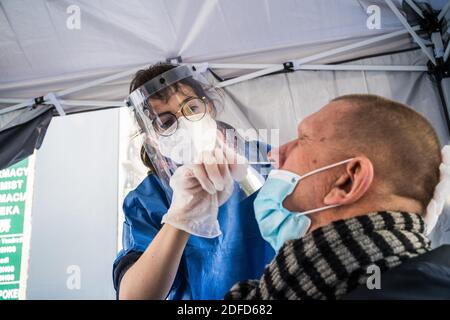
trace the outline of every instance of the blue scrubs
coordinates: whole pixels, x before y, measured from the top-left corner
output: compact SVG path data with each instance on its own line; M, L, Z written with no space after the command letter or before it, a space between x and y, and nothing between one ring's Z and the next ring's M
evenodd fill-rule
M218 218L222 232L220 236L213 239L207 239L191 235L182 256L180 265L173 285L167 299L222 299L232 286L239 281L250 279L259 279L262 274L265 265L271 261L275 253L269 244L262 239L255 217L253 205L256 193L243 200L239 185L235 183L234 192L228 201L219 208ZM145 178L137 188L129 193L125 199L123 207L125 218L123 229L123 249L118 255L114 263L113 272L114 284L117 291L121 277L126 270L139 256L147 247L161 227L161 219L170 206L171 190L167 190L158 177L152 174Z

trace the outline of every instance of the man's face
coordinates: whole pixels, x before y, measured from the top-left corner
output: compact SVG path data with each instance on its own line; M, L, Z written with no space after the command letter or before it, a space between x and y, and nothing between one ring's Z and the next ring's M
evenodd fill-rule
M346 107L344 102L332 102L317 112L304 119L298 126L297 131L297 137L293 140L283 145L278 149L279 155L279 160L275 167L302 175L314 170L345 159L332 159L332 151L339 148L333 138L336 116ZM339 169L334 168L310 176L300 181L292 194L286 198L283 204L285 208L291 211L298 212L318 208L324 206L323 200L326 194L331 190L334 178Z

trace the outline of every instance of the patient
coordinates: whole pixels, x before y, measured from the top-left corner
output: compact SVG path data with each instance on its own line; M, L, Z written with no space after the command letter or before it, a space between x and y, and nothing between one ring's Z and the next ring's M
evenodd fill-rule
M233 286L225 299L450 299L450 246L446 245L433 250L425 234L436 220L435 216L426 216L427 207L439 182L442 158L438 139L431 125L418 113L399 103L372 95L347 95L335 99L316 113L303 120L298 127L298 137L278 149L277 170L273 171L255 201L255 212L262 236L279 252L266 268L260 280L243 281Z

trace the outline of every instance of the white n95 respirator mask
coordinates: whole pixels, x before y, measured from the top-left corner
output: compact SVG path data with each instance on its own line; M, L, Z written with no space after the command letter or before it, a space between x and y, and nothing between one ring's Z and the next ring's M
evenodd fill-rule
M158 136L159 149L161 154L179 164L191 164L200 162L202 154L207 151L212 151L216 147L217 135L217 123L209 114L205 114L201 120L195 121L191 121L183 117L178 118L178 128L171 136Z

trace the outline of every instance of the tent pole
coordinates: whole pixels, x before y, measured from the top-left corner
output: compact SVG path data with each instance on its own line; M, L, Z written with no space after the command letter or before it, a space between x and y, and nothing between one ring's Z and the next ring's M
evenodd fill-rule
M68 89L62 90L56 93L55 92L56 99L64 96L70 94L86 89L102 84L119 79L126 77L135 73L139 70L148 66L147 66L142 66L121 72L105 77L94 80ZM11 106L6 108L0 109L0 115L13 111L28 107L34 103L34 99L28 100L19 104ZM50 101L46 99L42 103L49 103Z
M25 108L33 104L34 100L27 100L23 102L12 106L0 109L0 115L4 114L21 109Z
M449 108L450 104L450 77L443 78L439 79L439 77L435 75L435 76L438 81L438 89L441 100L442 106L442 108L448 131L449 135L450 133L450 112Z
M444 57L444 60L446 60L445 57L444 47L442 37L440 32L436 31L431 34L432 44L433 42L434 53L435 57L437 60Z
M338 48L296 60L294 64L299 65L318 60L340 54L349 51L370 45L376 43L389 39L397 37L408 33L408 30L398 30L400 31L393 32L358 42ZM227 80L218 84L217 87L224 87L233 84L248 80L253 79L260 76L265 75L279 71L283 70L285 66L279 65L275 65L268 68L244 75L231 80ZM413 30L419 30L421 26L417 26L410 28Z
M148 65L145 65L121 72L105 77L94 80L75 87L64 90L62 90L56 93L57 96L60 97L70 94L102 84L106 83L126 77L131 75L135 73L140 69L148 67Z
M125 106L123 101L112 101L78 100L64 100L60 99L62 100L58 100L59 104L63 106L82 107L86 107L83 112L94 111L104 109L119 108ZM0 98L0 103L16 103L30 105L28 100L11 98ZM69 115L73 113L73 111L71 112L70 108L65 108L66 114ZM0 109L0 116L4 111L6 109Z
M217 88L223 87L241 82L249 80L266 75L279 71L284 70L284 66L282 65L275 65L275 66L257 71L232 79L221 82L216 85Z
M334 70L338 71L342 70L369 71L405 71L421 72L429 70L427 66L392 65L361 65L339 64L304 64L297 66L297 70ZM212 63L209 68L216 69L260 69L260 65L256 64L216 64ZM274 64L269 66L276 66L280 64Z
M272 67L279 65L280 64L235 64L229 63L231 64L223 63L211 63L210 62L209 67L213 69L238 69L242 70L249 69L253 69L257 70L260 69L264 69Z
M436 65L436 61L434 57L430 52L418 34L413 29L409 24L406 19L401 13L398 9L393 3L392 0L385 0L386 3L397 17L399 20L408 31L411 35L415 41L421 48L422 50L432 63Z
M448 59L450 54L450 42L449 42L445 50L444 57L444 58L445 63Z
M384 0L411 35L415 41L421 48L424 53L429 59L429 70L437 80L439 93L442 105L442 108L449 135L450 133L450 112L449 108L450 104L450 76L448 64L446 62L450 54L450 42L444 53L444 47L442 39L442 31L439 26L434 26L435 30L430 30L430 35L434 50L430 52L422 40L418 35L411 27L404 16L400 12L397 7L393 4L392 0ZM417 7L413 1L405 0L417 14L422 18L424 18L423 12ZM443 18L450 7L450 1L448 1L445 7L442 9L437 18L438 24Z
M405 1L419 16L423 19L425 19L425 17L421 9L417 6L413 0L405 0Z
M112 101L90 100L66 100L62 99L58 101L63 105L70 106L92 106L109 107L114 106L121 107L125 106L124 102L122 101ZM0 103L17 103L15 104L22 103L27 101L29 100L10 98L0 98Z
M444 43L442 35L442 29L441 20L450 7L450 1L448 1L446 6L441 11L438 15L433 15L427 16L427 19L431 19L425 25L424 31L429 34L433 45L432 53L434 54L435 62L430 61L428 62L429 74L436 79L437 88L441 102L443 115L446 123L448 133L450 134L450 70L448 61L448 57L450 53L450 43L444 51Z
M335 71L373 71L400 72L404 71L417 72L424 72L428 70L427 66L410 66L380 65L348 65L330 64L326 65L316 64L304 64L297 67L298 70L312 70ZM67 106L108 107L114 106L116 107L120 107L124 106L123 101L112 101L90 100L68 100L60 99L59 102L63 105ZM210 64L209 66L214 69L257 69L269 66L273 67L275 66L282 69L282 65L274 64L267 64L263 65L259 64ZM26 107L34 102L31 100L14 98L0 98L0 103L15 104L14 106L5 108L0 110L0 114Z
M389 39L397 37L408 33L408 30L401 30L386 34L365 40L327 51L322 53L317 54L296 60L301 64L309 63L310 62L315 61L333 56L349 51L363 47L376 43ZM421 26L416 26L411 29L415 30L419 30Z
M298 66L295 70L322 70L327 71L325 70L334 71L374 71L397 72L402 72L406 71L411 72L424 72L428 71L428 66L412 66L378 65L338 65L340 64L333 65L302 65Z
M378 65L347 65L331 64L327 65L315 64L306 64L298 66L296 70L310 70L333 71L374 71L397 72L424 72L428 71L428 66L414 66ZM121 107L125 106L123 101L112 101L90 100L69 100L59 99L60 104L65 106L107 107L107 108L114 107ZM258 69L262 65L254 64L211 64L210 67L216 69ZM26 106L30 105L30 100L15 98L0 98L0 103L15 104L13 107L25 105ZM6 110L12 107L0 109L0 114L8 112ZM273 66L279 66L281 65L274 64Z
M441 21L443 19L450 8L450 0L449 0L444 7L443 7L438 16L438 21Z

